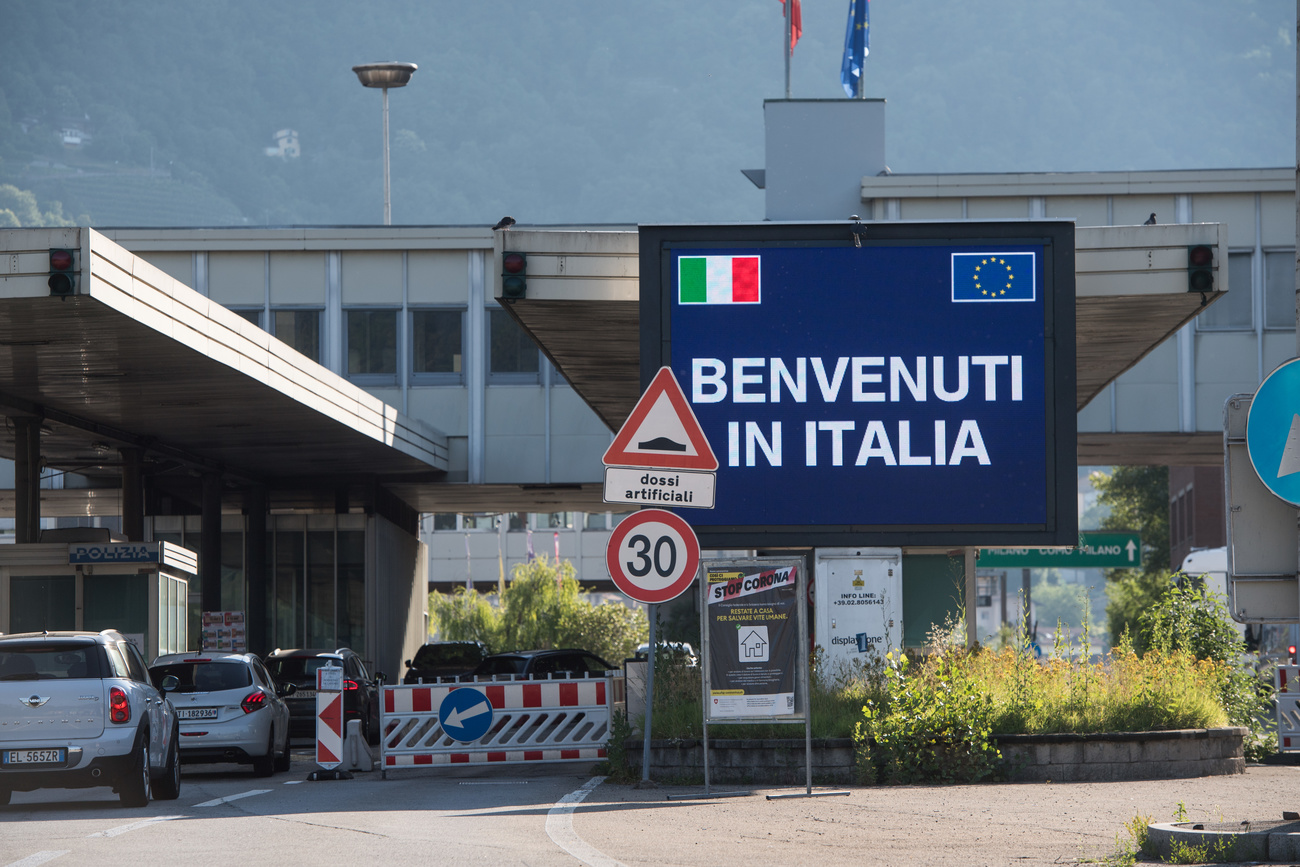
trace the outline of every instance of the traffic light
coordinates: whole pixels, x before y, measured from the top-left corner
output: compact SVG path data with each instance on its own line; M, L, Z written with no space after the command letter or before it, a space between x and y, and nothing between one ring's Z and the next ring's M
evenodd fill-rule
M1188 292L1205 293L1214 291L1214 277L1213 273L1214 255L1213 248L1209 245L1194 245L1188 247Z
M502 259L502 297L508 299L518 299L526 297L526 275L527 267L526 254L521 252L503 252Z
M75 294L77 286L77 277L75 269L75 255L74 250L66 248L50 248L49 253L49 275L47 283L51 295L66 296Z
M1296 645L1290 645L1288 649L1289 658L1291 666L1297 664L1297 649Z

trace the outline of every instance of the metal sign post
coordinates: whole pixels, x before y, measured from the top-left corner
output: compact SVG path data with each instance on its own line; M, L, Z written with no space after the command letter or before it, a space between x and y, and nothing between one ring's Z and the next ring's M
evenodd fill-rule
M713 509L716 457L672 371L663 366L650 383L602 457L605 465L604 502L700 509ZM647 508L623 520L611 535L606 552L607 571L619 590L631 599L647 604L649 653L646 668L642 782L649 780L656 637L656 604L674 599L688 588L697 574L700 555L699 542L688 523L672 512Z

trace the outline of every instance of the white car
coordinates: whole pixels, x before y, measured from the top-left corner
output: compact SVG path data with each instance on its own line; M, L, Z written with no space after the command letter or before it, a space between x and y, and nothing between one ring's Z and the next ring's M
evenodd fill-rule
M149 670L155 684L170 686L167 692L180 722L180 758L183 763L251 763L256 776L269 776L275 772L290 770L289 710L282 696L293 691L293 685L278 686L256 655L204 651L167 655L156 658Z
M113 787L125 807L146 807L151 797L174 800L180 792L177 721L173 707L150 679L141 652L116 631L99 632L46 632L0 636L0 805L9 803L11 792L51 788Z

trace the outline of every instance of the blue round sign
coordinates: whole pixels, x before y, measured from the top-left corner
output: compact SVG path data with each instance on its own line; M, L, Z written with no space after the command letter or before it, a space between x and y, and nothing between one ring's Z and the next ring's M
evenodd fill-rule
M493 716L493 709L490 701L484 693L474 688L461 687L451 691L443 700L439 707L439 721L445 733L453 739L463 743L478 741L490 728Z
M1260 385L1255 394L1247 417L1246 440L1248 455L1260 479L1273 494L1290 504L1300 506L1300 358L1293 358L1276 367Z

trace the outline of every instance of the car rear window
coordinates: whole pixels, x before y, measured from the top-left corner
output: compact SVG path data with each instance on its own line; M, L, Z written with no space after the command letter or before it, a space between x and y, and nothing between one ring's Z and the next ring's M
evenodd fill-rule
M279 681L294 681L308 679L315 679L317 670L328 665L343 667L341 660L331 657L313 657L289 657L278 659L268 659L266 664L272 675Z
M509 674L523 674L527 661L524 657L488 657L482 661L474 671L475 676L489 676Z
M478 645L470 644L450 644L448 645L424 645L418 650L414 659L414 667L457 666L474 667L483 657L482 649Z
M156 666L150 668L150 676L155 686L161 690L162 680L169 675L177 677L179 684L176 693L213 692L244 688L252 685L251 674L247 665L237 662L206 661L208 662L179 662Z
M0 681L24 681L66 679L101 678L100 656L96 645L87 643L71 644L42 643L38 646L11 646L0 649Z

